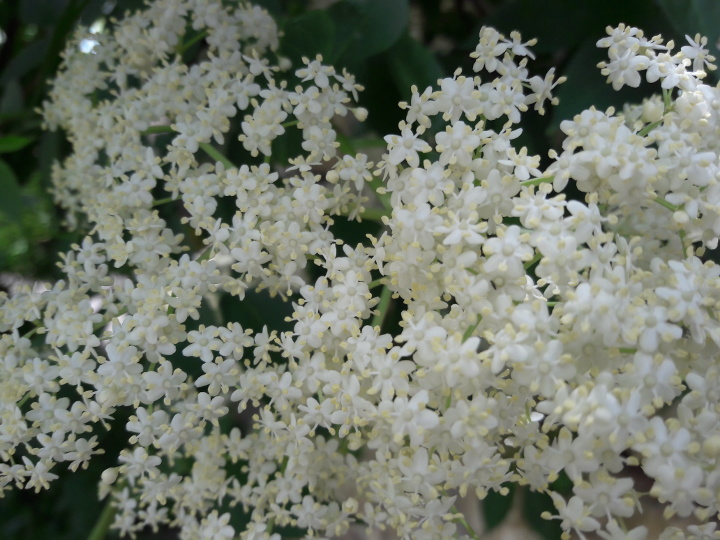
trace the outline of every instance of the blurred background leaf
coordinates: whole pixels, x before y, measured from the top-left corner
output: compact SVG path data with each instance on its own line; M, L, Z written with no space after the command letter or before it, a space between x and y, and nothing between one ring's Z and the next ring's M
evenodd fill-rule
M33 138L29 137L13 136L9 136L5 137L0 137L0 153L5 153L14 152L20 150L25 147L32 142L33 142Z
M658 0L658 4L666 18L677 34L682 35L689 35L692 39L697 32L708 38L708 43L711 53L718 57L718 42L720 38L720 2L713 0ZM688 43L683 37L676 41L677 46L683 46Z
M483 515L487 530L490 531L494 529L504 521L511 509L513 504L516 487L514 484L507 484L506 486L509 490L508 495L502 495L495 491L490 491L482 502Z
M409 10L408 0L347 0L332 5L328 11L334 22L336 30L335 46L331 56L327 59L331 64L351 68L366 58L387 50L399 39L408 24Z
M0 198L0 220L7 221L14 221L22 218L22 203L21 190L14 172L5 161L0 160L0 185L2 185L2 198Z
M326 11L315 10L295 16L286 20L283 29L284 35L282 40L281 53L290 59L294 66L301 66L303 56L313 60L318 53L328 58L334 46L335 28L332 19Z

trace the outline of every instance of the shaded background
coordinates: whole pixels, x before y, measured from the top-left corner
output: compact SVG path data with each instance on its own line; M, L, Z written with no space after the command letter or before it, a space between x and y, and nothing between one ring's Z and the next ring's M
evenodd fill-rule
M321 52L328 63L353 71L365 88L360 103L370 111L367 122L352 133L370 145L379 143L383 134L396 132L403 113L396 104L410 97L409 87L415 83L421 90L460 67L470 74L473 61L467 56L474 48L481 25L493 25L505 34L518 29L525 39L538 38L531 72L541 73L553 66L569 80L556 91L561 104L544 115L526 114L521 144L543 156L560 142L559 122L594 104L598 109L640 101L655 89L646 87L613 92L595 65L605 57L594 45L605 33L605 27L623 22L644 29L647 35L662 34L666 40L674 39L678 47L686 43L684 35L698 32L708 37L711 53L720 56L717 46L720 29L720 2L713 0L363 0L308 2L301 0L264 0L258 2L274 14L284 32L280 52L296 62ZM67 38L77 24L109 26L109 17L119 17L124 10L142 6L138 0L0 0L0 277L0 288L9 291L18 280L57 280L56 254L82 239L82 234L63 229L63 213L54 206L48 193L51 165L70 151L62 133L43 132L36 108L41 104ZM74 539L87 537L102 508L95 495L100 472L115 463L117 452L128 443L122 424L128 419L119 413L110 432L101 436L106 453L96 457L89 469L75 473L55 469L60 476L48 492L9 491L0 501L0 540ZM553 507L545 495L522 492L522 503L512 511L525 516L531 528L547 540L560 538L557 523L540 520L540 512ZM507 497L491 495L482 510L490 528L503 521L513 502L513 494ZM334 232L352 244L377 231L339 221ZM262 301L264 311L243 324L252 328L270 317L282 322L284 306ZM276 154L292 153L292 147L275 147ZM149 533L139 538L174 538L161 532L159 536ZM562 477L557 487L561 491L571 488ZM241 145L230 139L226 152ZM226 318L236 319L239 315L225 312ZM710 84L717 82L711 73Z

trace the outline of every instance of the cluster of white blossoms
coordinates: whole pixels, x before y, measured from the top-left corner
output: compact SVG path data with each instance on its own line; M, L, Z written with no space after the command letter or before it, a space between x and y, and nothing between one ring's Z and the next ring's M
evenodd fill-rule
M529 75L532 42L482 29L472 77L457 73L400 105L408 112L377 168L363 155L340 155L335 120L350 113L362 121L354 78L314 59L293 67L278 55L278 29L268 13L247 4L225 7L220 0L158 0L98 36L91 55L80 52L81 31L70 45L43 112L48 128L64 128L74 152L53 171L55 196L73 226L87 232L86 239L61 258L65 280L0 296L0 489L47 488L58 467L86 467L108 428L127 430L128 444L102 476L100 491L114 510L113 526L125 535L164 524L178 529L182 539L278 539L288 525L305 531L308 537L342 537L352 524L396 531L403 539L477 538L454 506L459 496L505 490L508 482L551 493L563 530L580 536L593 530L606 540L647 539L645 527L628 530L624 521L642 511L642 499L657 499L667 515L694 516L699 525L665 530L661 540L714 538L720 498L720 266L702 258L720 234L720 90L701 82L712 60L699 37L679 50L622 25L597 44L609 49L610 61L601 66L615 87L639 84L640 70L662 86L663 95L620 113L590 109L560 125L567 137L548 170L516 143L523 113L553 104L554 73ZM200 313L221 294L242 303L247 288L267 288L292 303L291 331L250 331L234 321L205 321ZM346 246L330 232L333 216L382 220L385 229L367 245ZM278 162L273 145L292 129L301 135L299 154L287 163ZM391 297L402 318L397 336L381 332ZM638 466L653 481L649 493L636 490L628 466ZM245 150L240 157L220 152L233 128ZM572 493L554 493L552 484L563 472L572 482ZM173 224L160 217L162 203L183 209ZM586 200L568 200L561 192L572 181ZM200 56L185 64L182 53L201 40ZM383 209L365 208L372 187Z

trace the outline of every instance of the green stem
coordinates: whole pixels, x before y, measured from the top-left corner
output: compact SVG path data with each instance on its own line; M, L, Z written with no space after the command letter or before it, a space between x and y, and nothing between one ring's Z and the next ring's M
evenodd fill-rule
M182 54L194 44L208 36L208 30L203 30L194 36L186 42L177 46L176 51L177 54Z
M480 537L468 523L463 514L457 510L457 508L453 505L452 510L456 516L455 521L461 523L466 530L469 535L476 540L480 540Z
M536 253L534 257L529 261L524 264L524 269L527 271L529 269L542 259L542 254L538 253Z
M367 220L381 222L384 216L390 217L391 213L384 208L367 208L357 215L361 220Z
M161 134L170 133L175 133L171 126L167 125L157 125L155 126L151 126L147 129L141 132L141 135Z
M23 337L27 339L31 338L32 336L38 332L40 327L35 326L37 327L33 328L26 333Z
M383 277L368 283L368 289L372 289L385 284L387 280Z
M554 180L554 176L549 176L551 177L545 177L532 179L521 182L522 187L523 186L529 186L538 185L546 183L552 183Z
M466 329L463 335L462 341L465 342L474 332L480 323L482 319L482 315L477 315L477 319L475 323Z
M298 124L299 122L299 120L292 120L281 124L281 127L285 128L294 126Z
M95 324L93 327L93 332L96 332L103 328L107 325L111 323L114 319L123 315L128 312L127 305L121 309L114 315L108 319Z
M212 251L211 246L207 246L205 250L204 250L199 254L195 260L198 262L203 262L201 261L209 260L211 257L211 253Z
M109 495L107 501L87 540L104 540L109 529L114 519L116 513L116 509L112 504L112 497Z
M154 201L152 205L154 207L158 206L175 201L176 199L172 197L167 197L169 198L159 199Z
M664 208L666 208L672 212L676 212L682 208L682 205L673 204L668 202L661 197L655 197L653 200L657 203ZM677 232L680 237L680 242L683 247L683 251L685 251L685 232L682 228Z
M279 475L283 475L285 472L289 462L289 456L285 455L278 471ZM271 517L268 522L265 532L267 535L271 535L275 527L275 518Z
M677 211L680 207L672 204L660 197L656 197L653 201L673 212Z
M372 327L378 326L381 330L390 303L392 294L390 290L387 286L383 286L381 293L380 300L377 311L373 318L371 322Z
M284 455L283 461L279 470L280 474L284 474L285 471L287 467L289 461L289 457L286 455L285 457Z
M392 211L392 205L390 199L390 195L385 192L385 188L384 183L379 177L373 177L369 184L385 209L387 211L391 213Z
M672 90L670 89L663 89L664 114L668 112L672 109Z
M209 143L200 143L200 148L207 154L212 158L222 163L228 169L232 168L236 168L235 164L234 164L218 150Z
M662 124L663 120L662 119L655 122L653 122L647 125L637 133L640 136L645 136L651 131L658 126Z
M347 436L341 439L340 440L340 445L339 443L338 451L343 455L347 455L349 452L349 439Z
M27 402L30 397L30 393L26 393L17 404L17 407L20 408Z

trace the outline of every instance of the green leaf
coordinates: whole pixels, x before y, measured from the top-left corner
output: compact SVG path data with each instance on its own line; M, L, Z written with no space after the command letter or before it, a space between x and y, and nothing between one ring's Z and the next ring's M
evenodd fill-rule
M436 85L438 80L444 76L443 70L433 54L419 43L406 31L402 36L386 53L391 75L400 94L405 99L409 99L411 94L410 87L415 84L421 93L428 86Z
M534 531L538 533L546 540L556 540L561 538L562 530L558 520L546 520L542 519L541 514L546 511L554 514L557 512L550 496L546 493L539 493L525 488L524 496L523 515L525 519Z
M0 221L17 221L21 219L23 206L21 189L18 184L17 179L11 167L4 161L0 159L0 192L3 194L0 197Z
M374 236L378 235L383 227L382 223L371 220L364 220L361 222L351 221L344 217L340 216L333 216L334 223L329 227L335 237L340 239L345 243L353 247L362 244L366 245L369 244L368 235Z
M32 142L34 139L30 137L16 136L8 136L4 137L0 137L0 153L8 153L15 152L25 147Z
M45 25L53 25L61 15L69 1L65 0L24 0L19 3L20 8L19 13L21 21L26 24Z
M499 493L494 491L490 491L484 500L482 505L483 513L486 524L488 530L491 530L499 525L504 521L512 506L515 490L515 484L509 484L505 485L510 489L509 494L504 496Z
M44 55L37 77L42 83L35 86L35 89L30 100L31 104L36 104L44 97L47 81L50 77L57 69L61 62L61 57L58 53L64 49L67 39L74 30L76 24L82 14L83 10L88 6L91 0L71 0L66 5L60 17L55 22L52 37L47 45L48 49ZM3 75L3 78L7 75L6 71Z
M140 0L125 0L121 3L116 3L112 4L103 0L89 0L83 8L78 21L81 24L88 26L95 22L99 19L113 17L121 18L124 13L129 13L139 10L143 8L143 2Z
M537 37L538 43L531 49L537 54L556 54L561 50L570 51L589 36L597 40L605 35L605 26L610 25L616 26L620 22L641 27L649 33L651 29L645 27L649 24L655 29L653 18L657 9L650 0L625 0L621 2L609 2L605 0L545 0L541 2L534 0L510 0L500 3L490 16L482 20L482 25L494 27L506 35L515 30L521 32L524 41ZM477 42L477 32L464 45L474 49ZM679 0L680 4L686 0Z
M294 66L300 66L302 57L314 58L318 53L327 58L331 53L335 32L331 18L326 11L314 10L288 19L283 26L284 35L281 44L281 53L291 59Z
M282 16L284 12L284 8L282 0L253 0L253 4L261 7L266 10L277 20Z
M657 3L663 11L672 27L681 35L688 35L692 38L697 33L708 37L708 47L712 53L717 51L716 43L720 37L720 3L715 0L658 0ZM684 38L677 41L676 46L683 46L687 44Z
M4 88L0 102L0 114L5 114L14 115L22 112L24 105L23 89L17 79L9 80Z
M293 309L290 302L285 302L279 295L271 296L267 290L257 291L249 288L245 293L245 297L242 301L235 297L228 294L222 295L220 299L220 308L224 322L239 322L244 329L251 329L255 332L262 331L263 327L267 326L269 330L286 331L292 329L292 325L285 319L292 315Z
M287 163L289 159L293 158L304 153L302 146L303 141L302 132L297 126L289 126L283 135L272 140L272 161L278 163Z
M365 87L364 91L359 94L360 104L368 110L369 114L364 127L378 133L396 133L399 120L405 119L405 112L398 107L397 103L403 100L396 85L393 81L393 77L386 54L379 54L367 59L356 66L350 68L352 72Z
M62 140L62 136L59 131L46 131L41 134L38 146L38 169L43 187L46 191L50 186L51 169L53 164L58 158L60 154L60 148Z
M408 23L409 17L409 0L348 0L332 5L328 10L336 30L335 48L329 62L336 65L351 66L366 58L387 50L400 38Z
M575 45L586 36L588 31L593 32L593 22L588 16L588 12L595 0L580 2L572 0L549 0L542 2L535 2L531 0L512 0L504 3L486 19L482 21L483 25L492 26L507 36L510 32L515 30L521 33L524 40L537 37L538 43L532 48L535 52L540 54ZM467 44L473 48L477 43L477 32ZM555 23L562 24L563 32L556 31ZM550 21L554 24L542 24Z
M307 538L308 531L304 529L298 527L290 526L280 527L277 530L280 538Z
M48 51L50 43L46 37L33 42L24 48L15 56L14 56L0 76L0 85L4 85L9 81L13 79L18 79L34 69L42 63Z

